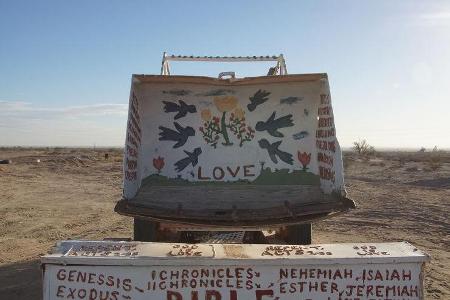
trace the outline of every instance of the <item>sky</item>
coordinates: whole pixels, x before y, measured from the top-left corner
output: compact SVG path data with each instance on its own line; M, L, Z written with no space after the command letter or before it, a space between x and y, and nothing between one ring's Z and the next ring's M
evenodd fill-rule
M343 147L350 147L355 140L365 139L377 148L450 148L450 1L253 1L42 1L0 0L0 146L120 146L124 144L131 74L160 74L162 52L185 55L226 55L235 56L284 54L289 74L308 73L328 73L330 84L338 139ZM216 76L221 71L235 71L238 77L265 75L271 63L244 63L236 64L171 62L171 74Z

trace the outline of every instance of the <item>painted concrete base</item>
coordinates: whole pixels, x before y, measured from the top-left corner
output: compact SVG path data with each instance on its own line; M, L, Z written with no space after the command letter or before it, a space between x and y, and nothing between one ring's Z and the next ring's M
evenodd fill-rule
M58 244L53 253L42 257L44 277L43 299L162 299L175 300L190 299L194 300L283 299L423 299L423 264L429 260L429 256L408 243L356 244L342 244L299 246L293 245L258 245L188 244L80 241L65 241Z

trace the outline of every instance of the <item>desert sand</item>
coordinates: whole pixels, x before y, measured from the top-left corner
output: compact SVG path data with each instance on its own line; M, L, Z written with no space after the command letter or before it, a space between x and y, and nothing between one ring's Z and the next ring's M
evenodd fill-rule
M121 195L122 154L120 149L0 149L0 159L10 159L13 163L0 166L0 299L41 299L41 275L39 257L47 252L60 239L81 239L128 238L132 237L132 219L113 213L114 205ZM351 153L345 153L346 186L350 197L356 201L358 208L347 213L313 224L313 243L408 241L431 255L433 260L426 266L425 287L426 299L450 299L450 223L448 218L450 209L450 153L395 153L380 153L369 159L362 159ZM109 160L104 159L105 152L109 152Z

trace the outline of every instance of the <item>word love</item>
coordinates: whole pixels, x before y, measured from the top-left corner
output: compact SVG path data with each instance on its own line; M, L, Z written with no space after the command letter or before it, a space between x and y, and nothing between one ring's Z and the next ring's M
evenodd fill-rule
M255 175L254 171L255 165L246 165L233 167L228 166L224 167L218 166L212 168L208 170L204 169L200 166L197 171L197 176L199 180L212 180L210 179L218 180L222 180L226 175L234 178L239 177L237 178L248 177L254 177Z

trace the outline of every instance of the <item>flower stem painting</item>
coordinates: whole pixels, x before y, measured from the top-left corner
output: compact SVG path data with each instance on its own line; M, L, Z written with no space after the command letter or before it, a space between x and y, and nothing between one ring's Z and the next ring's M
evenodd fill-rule
M199 128L205 142L214 148L217 148L220 140L222 141L220 144L227 147L235 145L236 142L239 147L243 146L245 142L251 141L254 137L255 130L246 123L244 110L238 105L238 99L234 96L216 96L213 101L219 114L214 116L209 108L202 110L200 114L203 122L203 126ZM230 133L232 133L237 140L234 142ZM230 116L227 118L227 113Z
M249 142L250 141L254 138L254 134L255 132L251 126L247 126L245 122L245 113L241 108L237 108L233 113L231 113L229 120L229 124L227 125L231 132L236 136L239 141L239 146L242 147L245 142Z
M215 117L211 119L211 114L209 110L204 110L206 111L202 111L203 126L199 128L200 133L201 132L206 143L210 145L215 149L220 138L221 131L219 123L219 118ZM203 113L207 111L209 113Z
M233 144L230 140L228 134L226 120L226 113L229 112L234 109L237 105L238 101L236 97L232 96L218 96L214 97L214 103L218 111L222 113L220 127L221 125L221 133L223 137L224 141L221 145L228 146L232 146Z
M305 171L309 168L306 166L308 166L311 160L311 153L302 152L298 151L297 153L298 159L301 164L303 168L303 171Z
M160 174L162 169L163 169L164 165L165 165L164 158L163 158L159 156L158 157L153 159L153 165L157 170L158 174Z

